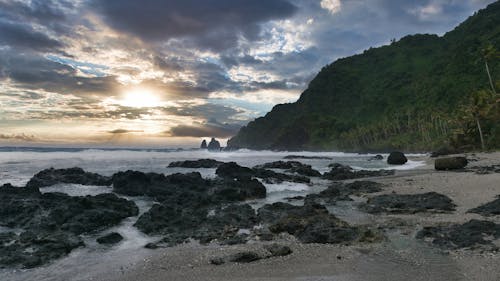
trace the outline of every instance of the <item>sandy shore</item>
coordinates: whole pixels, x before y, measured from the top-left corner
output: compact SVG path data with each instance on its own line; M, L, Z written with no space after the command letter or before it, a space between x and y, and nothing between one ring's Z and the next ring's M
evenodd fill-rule
M191 244L152 251L150 256L137 264L110 270L105 276L101 276L93 280L169 280L173 281L204 280L260 281L273 280L314 280L318 281L335 280L471 280L496 281L500 280L500 253L475 250L445 251L430 247L414 238L416 232L423 227L457 222L462 223L472 219L490 220L500 224L500 216L486 218L476 214L468 214L467 210L491 201L500 193L500 174L479 175L471 172L438 172L433 169L433 159L423 158L428 164L416 170L398 172L395 176L373 179L385 185L384 189L380 194L392 193L411 194L433 191L444 194L451 198L457 206L456 212L443 214L425 213L410 215L371 215L360 213L358 217L347 221L354 225L365 224L379 226L385 230L388 239L382 243L347 245L337 245L301 244L294 241L293 237L283 236L279 242L290 246L293 252L290 256L270 258L247 264L228 263L220 266L211 265L209 261L213 258L244 250L262 251L263 242L234 246L202 246ZM471 159L478 159L469 166L486 166L500 163L500 153L467 155Z

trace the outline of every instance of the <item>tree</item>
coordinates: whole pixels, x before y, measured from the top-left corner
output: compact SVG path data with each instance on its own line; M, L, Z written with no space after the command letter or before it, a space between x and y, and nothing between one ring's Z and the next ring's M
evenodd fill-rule
M483 49L482 48L483 57L485 64L485 66L489 80L490 86L492 91L496 96L495 84L494 86L493 80L491 76L490 69L488 63L488 61L494 58L500 58L500 54L493 45L489 44Z
M481 120L487 118L487 117L494 105L494 97L488 91L484 90L480 90L473 93L470 98L468 108L467 110L473 118L477 128L480 138L482 150L486 149L485 148L485 142L482 128L481 124Z

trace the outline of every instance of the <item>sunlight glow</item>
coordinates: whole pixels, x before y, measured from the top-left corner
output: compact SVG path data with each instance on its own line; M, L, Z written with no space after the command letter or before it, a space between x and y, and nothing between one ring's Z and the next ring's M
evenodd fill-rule
M135 89L131 91L126 93L125 94L123 100L119 100L119 104L123 106L142 108L145 107L156 107L160 105L160 98L156 95L150 90L144 89Z

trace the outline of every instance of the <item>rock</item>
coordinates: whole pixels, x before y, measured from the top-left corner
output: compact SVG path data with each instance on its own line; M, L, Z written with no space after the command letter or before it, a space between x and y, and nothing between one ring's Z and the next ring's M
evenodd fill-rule
M435 169L438 170L451 170L462 169L466 167L468 163L467 159L464 157L450 157L448 158L440 158L435 160Z
M256 261L262 259L262 258L258 253L250 251L243 251L245 252L240 252L232 255L227 259L231 262L242 263L248 263Z
M206 140L202 140L202 142L200 146L200 149L208 149L207 143Z
M432 152L430 157L435 158L435 157L451 155L452 154L457 154L462 153L458 150L450 147L442 147L440 148L434 152Z
M0 267L11 266L33 267L44 264L54 259L64 256L76 248L84 245L80 234L90 233L102 230L118 224L126 217L138 215L138 209L134 202L118 197L113 194L102 194L94 196L74 197L59 193L40 193L38 188L22 188L5 185L0 188L0 226L19 229L21 234L10 237L9 246L0 246Z
M212 159L201 159L197 160L190 160L182 161L172 162L167 166L170 168L174 167L187 168L216 168L222 164L225 163Z
M475 172L477 174L484 175L482 174L500 173L500 165L493 165L489 166L476 166L468 168L467 171Z
M220 151L221 149L221 147L219 141L218 141L214 138L212 138L207 147L208 150L211 151Z
M288 155L283 158L284 159L303 159L320 160L330 160L334 159L332 157L320 156L311 156L293 155Z
M496 247L492 242L492 240L500 238L500 225L490 221L470 220L469 222L462 224L458 224L447 226L429 227L425 227L417 233L417 239L420 239L428 241L434 245L442 248L449 249L474 248L480 246L488 246L492 249L496 249Z
M401 165L405 164L408 160L405 155L401 152L397 152L391 152L389 156L388 155L387 163L391 165Z
M484 216L491 216L500 215L500 196L498 196L498 199L475 208L468 211L470 213L475 213L480 214Z
M217 168L216 173L219 177L226 178L244 180L248 180L253 177L264 179L268 183L280 183L286 181L301 183L310 183L310 179L306 177L302 176L284 174L261 168L257 167L252 169L247 167L240 166L234 162L231 162L222 164Z
M330 186L325 190L317 194L311 194L306 196L306 201L315 201L315 202L319 199L324 201L327 203L334 203L338 201L351 201L350 195L354 195L359 196L363 194L370 193L380 192L382 184L370 181L354 181L356 182L346 184L338 182L336 182Z
M287 246L274 243L275 244L267 245L264 248L270 253L272 257L281 256L285 256L289 255L293 252L290 247Z
M226 163L222 164L217 168L216 173L219 177L235 179L235 178L242 179L250 179L253 175L254 173L251 168L239 166L237 163L233 162L228 162L230 163Z
M357 171L353 170L351 166L343 165L338 163L334 163L329 165L331 169L330 172L323 174L323 179L336 180L341 180L361 178L368 177L374 177L392 175L395 173L394 170L381 170L375 171L361 170Z
M123 240L123 236L118 233L114 232L111 233L106 235L98 238L95 240L100 244L115 244Z
M374 156L373 156L368 159L368 161L378 161L383 160L383 156L379 154Z
M52 168L41 171L32 177L26 186L32 188L37 188L55 185L55 184L64 183L87 185L108 186L111 184L110 178L93 173L85 172L83 169L76 167L72 168L66 169L56 169Z
M226 262L224 258L220 257L216 257L211 259L210 258L210 263L214 265L221 265L225 263Z
M359 236L357 228L351 227L345 222L328 213L327 209L323 206L318 204L307 204L303 206L295 206L284 203L275 203L271 205L266 205L258 210L258 214L262 221L268 223L270 231L274 233L278 233L285 232L295 236L300 241L304 243L340 243L355 241Z
M443 212L454 211L456 206L451 199L444 195L433 192L428 192L430 193L405 195L393 194L380 195L370 198L367 203L361 206L361 208L370 213L380 213L384 212L389 213L409 213L426 212L430 211L435 212Z
M252 168L253 176L260 178L264 180L264 182L271 184L281 183L284 181L299 183L306 183L306 184L310 183L310 179L307 177L299 175L293 175L281 173L278 173L271 170L264 169L258 168L254 168L253 170Z

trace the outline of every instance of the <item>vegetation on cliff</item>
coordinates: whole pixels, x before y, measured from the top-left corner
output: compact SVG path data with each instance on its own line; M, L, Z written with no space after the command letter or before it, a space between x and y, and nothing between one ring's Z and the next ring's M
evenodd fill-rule
M390 149L429 150L447 144L459 147L480 148L498 148L500 144L500 118L499 114L500 60L500 0L477 13L453 30L442 36L424 34L407 36L386 46L370 49L361 54L338 60L322 69L295 103L277 105L265 116L252 121L227 143L234 148L240 147L256 149L317 150L339 149L344 150L386 150Z

